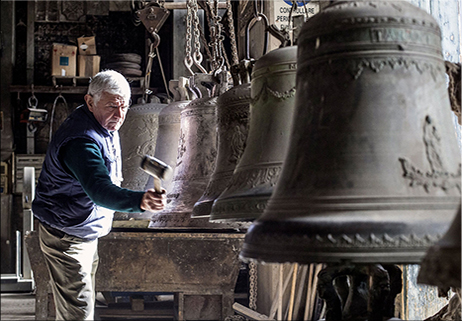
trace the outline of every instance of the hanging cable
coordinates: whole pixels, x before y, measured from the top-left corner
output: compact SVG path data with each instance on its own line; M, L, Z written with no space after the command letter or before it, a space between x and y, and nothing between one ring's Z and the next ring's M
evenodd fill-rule
M165 75L163 67L160 56L159 51L157 46L156 48L156 52L158 59L161 72L164 84L168 99L171 100L171 96L170 96L169 92Z
M67 109L67 103L66 99L62 95L60 90L58 95L55 99L52 108L50 120L49 137L49 142L51 142L53 131L52 132L53 126L54 116L57 103L59 99L62 99ZM62 85L61 86L62 88Z

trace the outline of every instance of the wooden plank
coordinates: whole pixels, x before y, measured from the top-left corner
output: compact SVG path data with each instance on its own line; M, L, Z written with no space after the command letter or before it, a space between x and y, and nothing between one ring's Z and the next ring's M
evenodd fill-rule
M307 292L305 304L305 311L303 320L309 320L309 317L311 317L310 310L310 306L311 306L310 302L311 298L311 292L314 266L314 264L310 264L309 267L308 277Z
M274 320L265 315L261 314L246 307L238 303L234 303L233 305L233 309L238 313L243 315L253 320Z
M305 288L305 284L308 270L308 265L302 265L300 269L300 274L298 290L296 297L293 315L294 313L294 315L296 319L299 313L303 294Z
M288 286L291 276L293 270L293 266L292 266L290 271L284 282L283 283L280 279L278 282L278 288L275 294L274 295L270 311L270 316L269 316L272 320L275 316L277 311L278 311L278 307L282 305L282 297ZM282 264L278 267L283 270L283 264ZM284 284L283 285L281 289L280 284ZM282 316L281 319L278 318L278 320L282 320ZM279 274L279 278L280 276L282 274ZM280 295L281 291L283 293ZM277 271L280 272L281 270Z
M295 293L297 278L298 269L298 265L296 262L294 265L294 269L293 271L291 292L290 296L289 305L288 317L287 320L292 321L293 319L293 311L294 307Z
M277 313L278 320L282 320L282 315L283 295L285 290L283 287L283 264L280 265L279 274L279 278L278 305L277 304L278 308Z

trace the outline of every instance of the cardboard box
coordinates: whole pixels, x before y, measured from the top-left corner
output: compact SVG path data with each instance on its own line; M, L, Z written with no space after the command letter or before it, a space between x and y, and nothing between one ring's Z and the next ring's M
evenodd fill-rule
M77 47L76 46L61 44L54 43L52 49L52 76L76 76L77 51Z
M84 77L92 77L97 74L100 70L100 63L101 57L97 55L79 55L78 60L79 76Z
M78 43L79 53L79 55L95 55L97 54L96 49L95 37L93 36L91 37L81 37L77 39Z

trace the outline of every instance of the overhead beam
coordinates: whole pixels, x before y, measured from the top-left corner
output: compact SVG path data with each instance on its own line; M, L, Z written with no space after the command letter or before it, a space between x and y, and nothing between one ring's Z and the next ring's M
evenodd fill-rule
M187 3L185 2L164 2L162 6L166 9L172 10L177 9L187 9ZM227 3L225 2L219 2L218 4L218 8L221 9L226 9L227 7ZM199 7L200 9L200 6Z

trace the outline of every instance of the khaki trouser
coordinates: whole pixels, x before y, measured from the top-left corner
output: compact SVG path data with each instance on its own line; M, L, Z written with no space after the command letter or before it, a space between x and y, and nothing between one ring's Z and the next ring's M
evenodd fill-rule
M51 284L56 310L56 320L94 320L95 302L95 275L98 265L97 240L89 241L66 234L65 233L39 223L39 234L40 246L45 258L46 263L51 279Z

